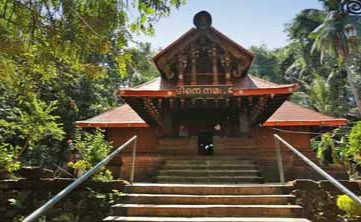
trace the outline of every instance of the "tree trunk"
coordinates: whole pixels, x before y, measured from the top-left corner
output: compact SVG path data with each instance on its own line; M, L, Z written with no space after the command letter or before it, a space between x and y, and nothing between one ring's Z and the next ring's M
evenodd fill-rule
M359 97L357 88L351 76L352 74L352 70L350 69L350 65L348 61L346 64L347 77L351 88L351 90L353 95L356 103L357 109L358 118L359 117L361 117L361 102Z

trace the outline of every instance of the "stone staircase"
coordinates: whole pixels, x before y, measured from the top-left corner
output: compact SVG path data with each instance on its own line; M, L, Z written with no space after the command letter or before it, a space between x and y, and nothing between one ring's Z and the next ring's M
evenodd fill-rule
M290 204L295 200L293 196L289 194L291 186L268 185L201 185L195 184L191 185L161 184L134 184L126 187L125 192L122 196L122 203L112 206L112 216L107 217L104 221L110 221L149 222L153 221L164 222L183 222L187 221L191 222L195 221L200 222L310 222L302 217L302 207Z
M187 157L181 157L177 159L168 159L156 176L156 181L159 183L203 184L233 184L256 183L262 183L263 179L260 175L257 165L253 160L238 159L233 157L225 157L201 156L195 159Z
M177 158L168 159L155 177L158 183L140 183L126 186L120 202L112 207L112 214L103 221L132 222L230 222L311 222L306 219L302 219L302 207L294 205L295 197L288 194L293 190L291 186L261 184L263 179L255 161L230 157L197 156L192 158L182 156Z

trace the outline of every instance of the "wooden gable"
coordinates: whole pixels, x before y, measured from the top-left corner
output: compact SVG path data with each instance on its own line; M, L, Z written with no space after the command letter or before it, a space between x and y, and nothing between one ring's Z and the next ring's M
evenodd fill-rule
M211 26L211 15L207 12L203 11L195 15L194 19L194 23L196 27L191 29L181 37L154 57L154 61L162 76L162 78L177 85L230 85L236 79L246 76L249 68L252 63L254 57L252 53L236 43Z

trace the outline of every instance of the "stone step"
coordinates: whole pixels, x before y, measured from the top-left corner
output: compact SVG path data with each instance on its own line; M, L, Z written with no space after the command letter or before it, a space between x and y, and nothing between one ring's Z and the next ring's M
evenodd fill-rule
M296 218L260 218L230 217L124 217L110 216L103 220L109 222L113 221L120 222L128 222L126 221L133 222L312 222L306 219Z
M294 202L294 195L186 195L164 194L122 194L121 199L121 203L132 204L191 204L189 205L198 204L205 204L209 205L212 204L235 205L272 205L270 204L279 205L286 205L291 202Z
M202 159L183 160L181 160L175 159L173 160L167 160L166 163L169 164L216 164L218 165L223 164L227 165L228 164L232 164L236 165L243 164L255 164L255 161L249 159L247 160L237 160L229 159L227 160L211 159L206 160Z
M185 169L194 170L201 169L220 170L248 170L257 169L257 165L251 164L222 164L216 165L218 164L207 165L187 164L165 164L163 167L163 169L171 170L172 169L182 169L187 170Z
M158 174L160 176L192 176L190 177L199 176L256 176L260 175L260 171L258 170L210 170L205 169L201 170L160 170Z
M246 217L299 217L302 213L302 207L294 205L167 205L145 204L117 204L112 207L112 216L143 216L166 217L170 216L175 217L235 217L239 216Z
M140 183L126 186L124 192L127 193L134 193L157 194L174 194L197 195L266 195L287 194L291 191L293 187L288 185L261 185L259 184L250 186L248 185L205 185L171 184L159 184Z
M193 156L195 155L188 156L180 155L176 156L173 155L166 157L166 159L171 160L251 160L254 158L249 159L242 156L228 155L213 155L209 156L205 155L199 155Z
M210 177L204 176L192 176L194 177L188 176L156 176L156 181L160 183L173 183L194 184L192 183L201 184L234 184L255 183L263 183L263 177L253 176L208 176Z

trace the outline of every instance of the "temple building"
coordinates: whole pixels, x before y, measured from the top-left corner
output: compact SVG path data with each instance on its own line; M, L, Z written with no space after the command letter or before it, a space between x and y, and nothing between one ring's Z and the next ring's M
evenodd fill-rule
M281 85L258 78L248 72L254 58L252 53L227 37L212 26L212 19L209 13L202 11L194 17L194 27L155 56L153 60L160 73L158 78L133 88L119 88L117 92L125 104L90 119L77 122L77 126L85 128L106 128L108 140L113 142L114 147L121 145L134 135L139 135L136 162L136 181L157 182L182 182L182 174L187 166L180 166L183 160L194 160L194 166L208 160L215 160L208 169L233 171L232 175L223 174L215 177L214 182L219 178L230 183L237 179L247 179L244 175L238 178L235 172L247 172L234 167L235 160L247 160L257 165L257 172L251 179L256 180L261 178L263 182L274 182L279 181L273 135L277 133L313 161L319 163L310 144L313 133L324 132L346 124L347 120L330 117L288 101L289 97L297 90L297 84L289 84ZM301 178L318 178L316 173L289 151L282 149L286 180ZM131 158L131 148L129 151L110 163L109 167L115 175L124 178L128 177ZM342 165L331 165L322 167L338 179L346 179L347 175ZM172 161L174 168L168 171L172 173L164 175L158 173ZM192 180L192 176L184 175L188 180ZM193 175L196 183L199 176ZM178 160L180 170L175 167Z

